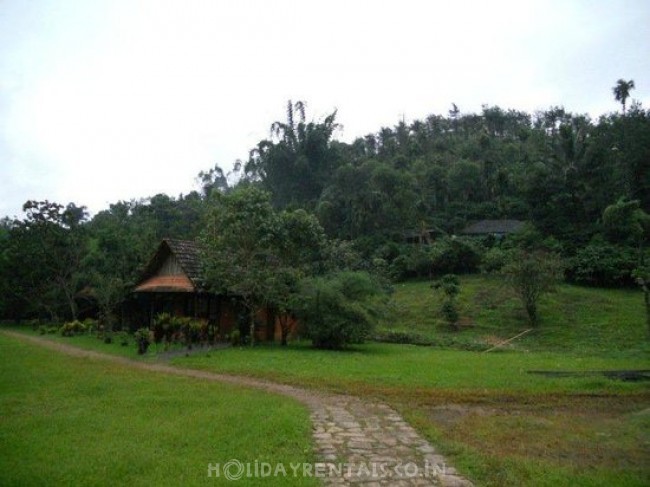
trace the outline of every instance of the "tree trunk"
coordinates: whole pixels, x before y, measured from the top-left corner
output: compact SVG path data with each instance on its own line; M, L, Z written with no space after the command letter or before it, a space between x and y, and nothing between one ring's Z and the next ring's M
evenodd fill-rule
M650 286L648 286L648 283L644 282L643 285L643 298L645 302L645 317L646 323L648 327L648 337L650 337Z
M288 317L287 314L284 314L279 317L279 321L281 332L281 346L287 346L287 340L290 329L288 321Z
M249 313L250 311L250 343L251 347L254 346L255 340L255 312L253 307L251 307Z
M537 306L535 302L527 302L525 306L529 319L531 326L535 327L538 325Z

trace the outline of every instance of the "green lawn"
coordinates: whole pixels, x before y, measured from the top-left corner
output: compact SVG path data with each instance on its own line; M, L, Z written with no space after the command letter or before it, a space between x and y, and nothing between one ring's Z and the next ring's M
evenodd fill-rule
M590 393L627 393L645 389L644 385L620 382L598 377L574 378L552 378L528 374L527 370L574 370L631 369L648 368L648 362L642 358L587 357L545 352L528 353L514 352L486 353L445 350L410 345L372 344L357 346L350 350L338 352L314 350L307 344L299 344L284 348L277 346L263 346L252 348L231 348L212 353L176 358L172 363L182 366L238 375L251 375L311 387L326 388L334 390L359 390L400 393L434 389L441 393L479 395L483 392L493 394Z
M631 290L601 290L564 285L541 301L541 327L504 350L487 353L463 350L482 348L514 335L527 328L523 311L511 292L493 278L473 276L462 278L460 303L462 331L450 331L439 316L439 299L425 282L399 284L395 289L392 318L381 325L383 331L398 331L423 336L440 346L434 347L372 343L337 352L313 350L307 343L295 343L286 348L275 345L226 349L173 359L175 365L224 373L252 376L313 388L344 392L388 402L448 456L452 464L481 486L571 486L650 485L650 387L647 382L628 383L595 376L576 378L553 378L528 374L527 370L579 370L650 369L650 358L641 293ZM115 345L107 346L90 337L61 338L47 335L50 339L135 357L134 346L127 350Z
M173 377L137 370L103 361L68 357L19 340L0 335L0 472L0 485L217 485L229 483L223 478L207 477L208 464L224 463L232 459L248 462L282 463L288 467L291 462L313 462L310 419L306 408L292 400L274 395L211 382ZM245 479L245 485L317 485L316 479L282 478Z

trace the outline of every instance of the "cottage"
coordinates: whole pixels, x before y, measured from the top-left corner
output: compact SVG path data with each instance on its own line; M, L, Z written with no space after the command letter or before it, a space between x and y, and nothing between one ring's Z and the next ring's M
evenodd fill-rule
M461 234L471 236L492 236L500 238L510 234L516 233L522 230L525 226L525 222L518 220L511 220L505 219L503 220L482 220L468 226L460 232Z
M135 287L134 293L137 297L143 312L148 317L150 326L155 316L162 312L166 312L176 316L184 316L207 320L215 335L223 338L239 327L238 318L243 310L236 297L213 293L205 288L202 279L200 248L196 242L172 239L164 239L147 265ZM271 340L282 335L279 321L270 309L262 309L257 313L258 325L256 332L256 340ZM241 329L245 334L249 328L245 327Z

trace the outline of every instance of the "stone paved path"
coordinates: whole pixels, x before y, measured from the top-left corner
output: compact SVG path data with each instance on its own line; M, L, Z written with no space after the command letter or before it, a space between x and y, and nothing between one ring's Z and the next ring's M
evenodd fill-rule
M7 335L24 340L73 356L105 360L149 371L216 381L260 389L294 398L306 405L311 412L314 439L319 465L315 466L326 485L345 485L369 487L382 486L459 486L468 487L474 485L455 471L435 449L391 408L384 404L364 400L351 396L313 391L257 379L182 368L156 363L146 363L83 349L37 337L6 331L2 331Z

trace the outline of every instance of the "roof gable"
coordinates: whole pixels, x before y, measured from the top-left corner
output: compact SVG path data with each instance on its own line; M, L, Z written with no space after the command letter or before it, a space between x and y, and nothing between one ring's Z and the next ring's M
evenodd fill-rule
M509 220L505 219L503 220L482 220L466 227L461 233L471 235L507 234L515 233L523 229L525 222L518 220Z
M200 248L196 242L183 240L166 239L161 242L156 252L145 268L135 288L135 292L195 292L201 289L201 275Z

